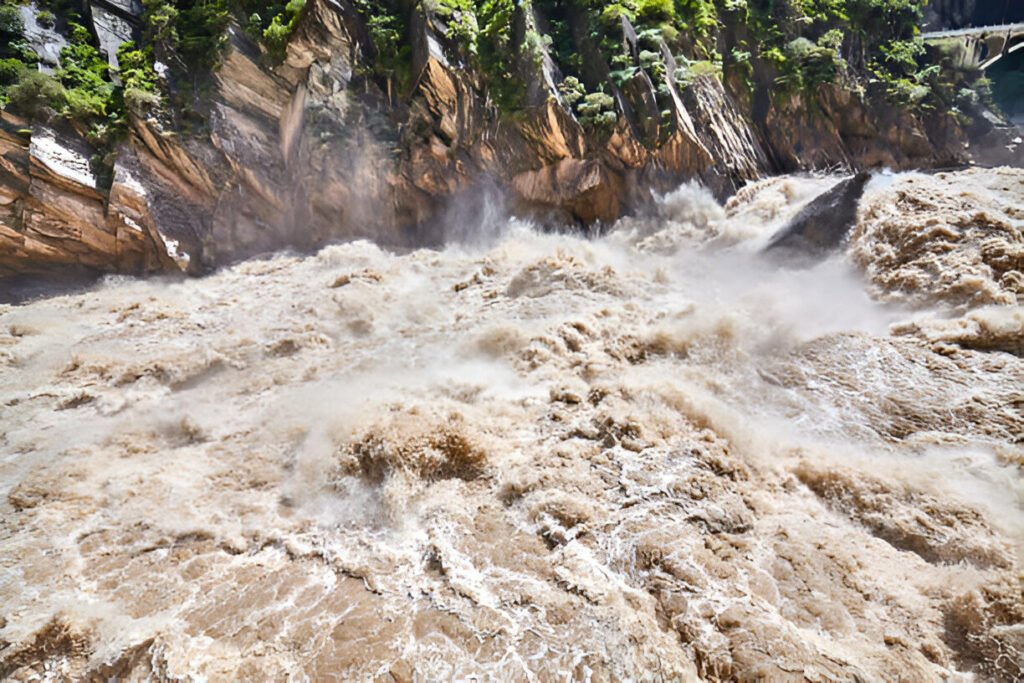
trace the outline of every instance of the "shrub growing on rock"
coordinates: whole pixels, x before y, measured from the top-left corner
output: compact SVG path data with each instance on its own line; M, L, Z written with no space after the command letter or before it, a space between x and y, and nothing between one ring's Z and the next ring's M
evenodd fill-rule
M16 83L7 89L8 106L15 112L28 117L41 117L49 110L62 109L65 101L65 91L59 82L49 75L33 69L27 69L21 75Z
M577 108L580 124L587 128L598 131L607 131L611 129L617 120L614 98L602 92L587 94Z
M18 5L6 3L0 6L0 35L6 42L21 37L24 30L24 24Z
M37 23L42 27L50 29L54 27L56 23L56 19L54 13L48 10L44 10L39 12L36 18Z

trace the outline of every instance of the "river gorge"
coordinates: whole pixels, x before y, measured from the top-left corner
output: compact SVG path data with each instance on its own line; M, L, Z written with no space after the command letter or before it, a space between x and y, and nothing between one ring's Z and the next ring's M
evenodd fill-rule
M55 0L0 0L0 681L1020 681L1024 675L1024 133L1024 10L1018 2L958 0Z

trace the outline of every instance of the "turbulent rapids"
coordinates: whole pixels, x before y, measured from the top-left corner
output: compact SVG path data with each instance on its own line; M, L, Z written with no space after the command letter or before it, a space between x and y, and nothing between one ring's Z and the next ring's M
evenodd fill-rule
M514 221L492 226L487 240L395 255L366 242L330 246L314 256L274 255L188 281L108 279L88 291L0 307L0 678L19 680L601 680L1012 680L1021 676L1024 628L1020 565L1024 542L1024 358L1024 171L997 169L875 177L865 189L858 221L841 253L803 269L781 267L759 254L773 233L837 178L777 178L749 186L722 207L700 188L685 186L660 200L656 215L622 220L599 239L542 233Z

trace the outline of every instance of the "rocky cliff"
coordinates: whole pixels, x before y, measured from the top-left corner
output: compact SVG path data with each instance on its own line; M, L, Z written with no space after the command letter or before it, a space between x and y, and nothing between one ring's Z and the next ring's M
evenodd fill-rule
M501 102L498 80L473 65L448 10L421 4L407 9L404 39L410 47L408 78L382 77L377 65L386 58L370 31L367 11L344 0L310 0L298 15L278 61L236 24L229 25L216 71L191 91L187 116L170 105L126 108L127 132L111 150L92 149L72 121L52 115L25 121L5 111L0 136L0 275L71 266L132 273L174 270L201 272L219 263L284 246L311 248L334 240L365 237L393 246L434 243L475 224L492 201L501 201L507 210L545 223L565 225L606 222L644 206L654 193L695 177L725 196L753 178L776 172L829 167L913 167L961 164L973 159L961 116L931 107L898 106L870 96L858 82L853 65L829 81L779 95L787 74L762 55L724 70L713 61L678 63L669 41L656 31L636 29L626 12L619 17L623 41L613 65L570 14L566 22L581 79L565 77L549 40L536 40L554 20L538 6L525 3L512 9L503 59L517 104L511 108ZM93 6L91 27L101 53L112 59L118 42L139 34L140 7ZM747 45L745 25L723 10L711 43L720 60ZM171 77L157 64L165 90L182 89L183 77ZM95 169L102 156L109 178ZM122 20L112 31L110 16Z
M985 26L1024 21L1024 4L1010 0L991 0L987 2L975 0L932 0L925 8L924 17L929 30L941 30L977 26Z

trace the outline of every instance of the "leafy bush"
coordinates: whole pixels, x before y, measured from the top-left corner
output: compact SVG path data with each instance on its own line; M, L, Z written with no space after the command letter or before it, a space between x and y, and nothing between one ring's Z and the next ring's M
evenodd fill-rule
M18 6L13 4L4 4L0 6L0 34L6 42L16 38L20 38L24 30L24 23Z
M391 0L354 0L357 8L364 17L373 48L372 73L388 82L389 92L392 82L401 91L412 85L412 52L407 29L406 13L391 4Z
M607 5L601 11L599 16L601 25L605 30L617 33L621 31L621 19L624 17L632 23L636 20L635 7L630 4L614 2ZM606 38L611 38L611 36L606 36Z
M585 88L578 78L569 75L559 86L559 90L565 104L571 107L577 104L586 94Z
M183 1L179 7L179 17L178 26L180 38L180 49L183 60L190 69L211 70L219 63L222 52L227 43L226 31L231 17L226 0L193 0L190 5Z
M157 58L175 68L180 72L192 75L215 68L227 41L226 31L231 19L231 15L227 0L142 0L143 10L142 22L144 42L152 47Z
M288 39L291 32L287 24L282 21L282 15L277 15L273 17L270 25L263 32L262 37L270 58L273 62L280 62L284 60Z
M296 26L299 17L305 5L305 0L289 0L283 12L272 17L270 25L262 32L263 40L268 52L268 56L272 62L279 63L284 60L288 41Z
M264 30L262 16L257 12L253 12L248 17L245 27L245 31L252 39L257 40L261 39Z
M513 58L514 48L511 38L515 5L514 0L482 0L479 6L478 17L480 28L478 51L480 67L488 79L492 96L499 109L506 112L520 108L524 89L515 70L515 63Z
M931 92L929 87L914 80L907 78L900 78L886 80L886 94L893 102L904 105L913 105L921 103Z
M133 42L126 42L119 47L117 55L125 105L131 111L142 114L159 105L161 101L158 89L158 78L153 67L152 51L147 48L138 50Z
M60 67L55 74L66 90L66 104L72 117L84 120L99 119L107 116L114 91L114 86L109 79L109 66L106 61L90 43L91 35L83 26L73 22L68 26L72 42L62 49L60 55Z
M811 87L834 80L837 73L837 62L838 56L835 50L817 45L806 38L800 37L790 42L786 47L786 54L790 59L789 63L796 71L796 81L803 87Z
M700 35L708 36L717 26L717 13L712 0L678 0L681 9L679 13L680 17L685 23L685 27L690 28Z
M917 60L925 51L923 42L919 37L909 40L894 40L881 44L879 48L882 58L887 64L905 73L912 73L917 67Z
M22 61L14 58L0 59L0 86L8 86L17 82L28 68Z
M636 18L642 25L649 26L655 26L665 22L675 21L676 17L675 7L672 0L638 0L636 14Z
M14 111L25 116L32 117L40 116L48 109L57 109L63 107L65 94L64 89L59 82L50 76L37 70L29 69L22 73L17 82L7 89L8 106Z
M120 46L117 53L117 59L119 66L119 74L124 88L132 87L155 93L157 89L158 78L153 67L153 58L151 48L138 49L134 42L128 41Z
M846 4L846 0L799 0L798 6L801 11L802 15L814 21L819 21L826 22L836 20L849 20Z
M639 67L627 64L625 68L613 70L608 74L613 83L619 87L623 87L640 71Z
M38 61L38 57L23 37L24 25L18 6L10 3L0 4L0 59L10 59L25 64L33 64ZM10 78L15 77L11 70L17 68L8 64L7 69Z
M543 35L531 28L525 32L523 42L521 48L522 53L530 59L535 66L539 68L543 64L544 56L551 43L551 36Z
M684 88L688 87L698 79L704 76L709 76L717 78L721 77L721 64L708 60L684 61L672 76L679 87Z
M836 28L828 30L818 39L817 43L820 47L831 50L837 53L839 52L844 41L845 35L841 29Z
M109 96L83 89L73 88L65 90L65 99L66 113L76 120L85 121L104 119L107 115L107 109L109 101Z
M48 10L43 10L38 13L36 19L37 23L41 26L49 29L54 27L56 22L55 14Z
M434 8L435 14L445 21L448 37L457 43L464 53L472 58L478 54L478 44L479 28L475 5L472 0L438 0Z
M75 22L71 22L68 26L68 39L71 44L82 44L89 45L92 39L92 36L88 29L82 24Z
M750 51L741 49L740 47L733 47L729 54L734 64L740 64L749 65L752 54Z
M638 60L641 68L647 72L653 83L657 84L661 84L665 81L666 68L661 51L641 50L638 56Z
M601 92L587 94L576 108L579 115L579 121L582 126L597 131L607 131L617 122L617 114L615 108L615 101L611 96Z

